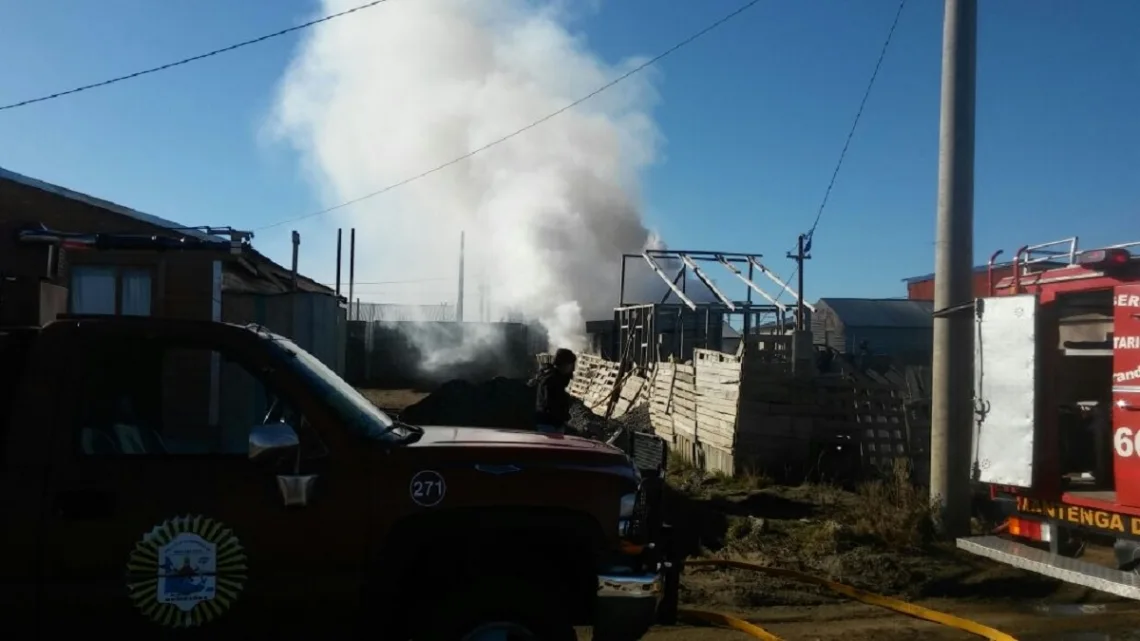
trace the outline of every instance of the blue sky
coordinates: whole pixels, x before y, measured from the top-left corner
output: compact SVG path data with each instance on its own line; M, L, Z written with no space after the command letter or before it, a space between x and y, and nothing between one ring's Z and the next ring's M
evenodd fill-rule
M812 222L897 4L896 0L771 0L760 5L661 63L656 119L666 139L664 158L645 175L646 219L676 248L764 252L773 268L791 272L783 253ZM980 2L977 133L975 258L981 262L992 250L1080 234L1083 245L1140 240L1140 55L1134 46L1140 29L1140 1L991 0ZM213 224L252 228L324 207L292 151L261 136L276 85L299 40L289 36L174 70L0 114L0 166L188 224ZM901 278L932 271L937 165L942 2L909 0L817 234L807 284L809 300L824 296L898 296L906 293ZM316 4L308 0L236 2L224 0L42 0L0 4L0 104L16 101L191 55L294 24L310 16ZM605 60L657 53L743 2L726 1L605 0L573 25ZM288 225L259 234L256 245L285 263ZM331 277L332 265L307 264L302 251L302 269L323 280ZM391 274L357 274L360 281L386 280ZM421 274L446 277L450 272L427 265ZM334 243L332 230L309 242Z

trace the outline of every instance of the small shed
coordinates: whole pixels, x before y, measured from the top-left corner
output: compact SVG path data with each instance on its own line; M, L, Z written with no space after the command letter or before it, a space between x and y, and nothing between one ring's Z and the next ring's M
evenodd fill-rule
M929 364L931 356L933 317L933 305L932 301L896 299L822 298L816 305L816 310L811 319L813 342L818 345L825 345L845 354L856 354L865 340L870 354L888 356L897 364Z

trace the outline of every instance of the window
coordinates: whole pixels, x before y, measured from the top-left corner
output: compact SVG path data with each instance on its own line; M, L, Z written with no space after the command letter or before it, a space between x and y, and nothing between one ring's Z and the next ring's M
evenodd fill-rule
M290 423L302 439L302 455L307 458L324 447L305 418L283 399L279 401L264 383L246 368L214 350L165 344L158 340L144 341L134 337L121 341L101 340L84 357L77 431L79 452L89 456L164 455L216 455L247 456L250 429L263 423L270 409L274 409L272 420Z
M70 314L124 315L145 316L151 315L152 277L148 269L110 266L75 265L71 267L70 288Z

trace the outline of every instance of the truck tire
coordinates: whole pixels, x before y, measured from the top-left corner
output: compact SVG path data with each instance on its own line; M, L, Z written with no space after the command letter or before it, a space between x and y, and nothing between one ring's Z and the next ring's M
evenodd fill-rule
M431 609L419 627L421 631L413 637L418 641L481 641L481 634L486 633L485 638L499 640L505 637L492 635L491 631L505 631L508 641L575 641L577 637L557 594L550 593L550 586L522 579L496 577L475 581L447 594L437 607Z

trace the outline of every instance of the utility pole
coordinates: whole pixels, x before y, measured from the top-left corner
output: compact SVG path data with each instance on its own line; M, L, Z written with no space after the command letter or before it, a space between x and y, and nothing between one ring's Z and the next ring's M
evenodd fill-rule
M464 282L465 236L465 232L461 231L460 239L459 254L458 290L456 312L456 320L461 323L464 319Z
M797 280L797 307L796 330L802 332L807 330L807 325L804 298L804 271L805 261L812 259L808 252L811 244L805 245L808 236L801 234L798 238L796 253L788 253L786 256L796 262Z
M792 352L793 374L798 378L809 378L815 374L815 350L811 333L808 328L804 291L804 272L805 262L810 259L810 236L801 233L797 240L797 249L795 254L789 253L787 257L795 261L797 273L797 298L796 327L793 333Z
M942 70L938 201L935 252L935 279L934 310L944 310L972 301L974 180L977 0L945 0ZM937 523L944 537L968 535L970 512L970 481L969 454L973 436L972 384L973 380L973 317L968 312L936 316L933 321L932 408L930 483L932 502L939 516Z

